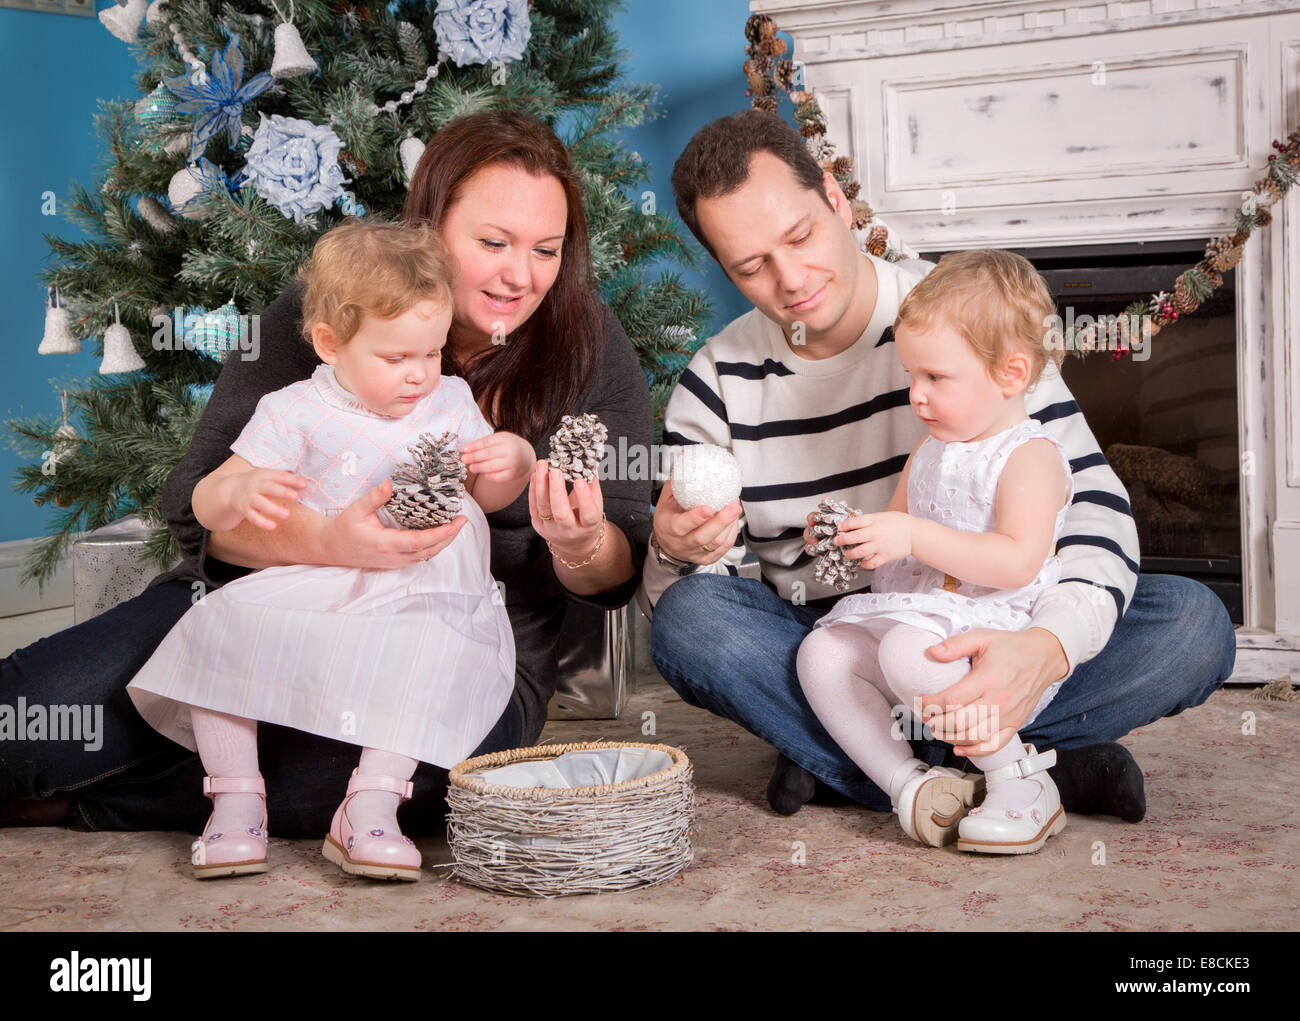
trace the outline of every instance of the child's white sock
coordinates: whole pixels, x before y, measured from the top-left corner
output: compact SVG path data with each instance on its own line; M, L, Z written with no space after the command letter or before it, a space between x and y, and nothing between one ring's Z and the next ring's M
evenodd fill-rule
M1023 811L1032 803L1042 790L1041 784L1034 778L1013 777L987 783L982 809L986 813L1008 810ZM1013 763L1024 757L1024 747L1018 733L998 752L988 755L970 757L970 761L985 773Z
M211 777L254 778L259 776L257 749L257 721L233 716L198 707L191 707L191 718L193 731L205 772ZM262 798L256 794L240 793L223 793L213 795L213 821L207 832L232 832L262 826L264 807Z
M400 829L395 814L401 802L399 795L385 791L361 791L354 796L348 805L347 816L352 828L359 833L378 829L388 833L400 834ZM409 780L417 767L418 760L395 753L373 748L364 748L359 763L358 776L376 775L391 777L401 780Z

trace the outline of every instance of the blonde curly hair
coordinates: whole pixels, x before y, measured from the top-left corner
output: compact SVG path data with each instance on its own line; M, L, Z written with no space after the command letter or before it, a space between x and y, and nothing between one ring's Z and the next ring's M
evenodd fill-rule
M322 236L315 245L311 259L298 270L297 276L307 284L303 300L302 336L311 344L314 326L328 324L340 346L351 340L360 327L365 313L380 319L390 319L407 311L419 302L432 299L450 306L452 273L450 256L436 229L429 224L411 225L380 220L349 218Z
M1012 353L1021 352L1029 356L1032 368L1027 386L1034 386L1049 363L1059 368L1065 352L1058 346L1048 346L1048 321L1055 315L1056 305L1043 278L1026 258L1004 250L973 250L946 254L932 271L912 288L901 304L894 326L924 332L941 322L961 334L988 369L990 377L1000 381L1004 360Z

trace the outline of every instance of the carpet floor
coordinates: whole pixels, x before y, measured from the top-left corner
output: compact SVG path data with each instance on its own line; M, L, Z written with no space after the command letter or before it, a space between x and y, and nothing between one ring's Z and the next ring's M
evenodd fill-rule
M388 884L347 877L320 856L320 841L271 839L271 870L264 875L200 882L190 876L188 833L84 833L48 828L0 829L0 930L862 930L1283 930L1295 927L1300 898L1300 703L1263 702L1241 688L1219 691L1204 706L1140 729L1124 740L1145 771L1149 814L1139 825L1099 816L1077 816L1036 855L997 857L920 847L903 836L892 816L855 807L806 807L791 818L774 815L763 796L776 753L736 725L686 705L661 681L640 686L619 720L549 723L542 740L656 741L683 747L694 763L696 794L693 863L669 883L630 892L539 900L487 893L446 877L450 851L441 837L419 841L427 867L420 883Z

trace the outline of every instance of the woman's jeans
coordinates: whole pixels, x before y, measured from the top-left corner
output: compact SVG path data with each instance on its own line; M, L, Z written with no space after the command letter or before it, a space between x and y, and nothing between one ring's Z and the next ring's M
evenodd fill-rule
M26 707L40 706L47 717L76 715L91 724L74 740L55 740L52 726L42 738L0 737L0 799L43 799L61 793L73 798L73 825L79 829L131 830L178 829L200 832L212 808L202 793L203 766L198 755L160 735L139 716L125 688L191 605L191 583L178 580L160 584L100 615L19 650L0 662L0 714L8 707L17 715L21 697ZM281 837L324 837L360 757L360 747L265 722L259 726L259 766L267 785L270 832ZM421 762L413 777L414 795L401 809L400 820L408 835L440 830L444 820L447 770ZM522 738L522 713L516 694L474 755L516 747Z
M891 800L837 747L805 699L797 677L796 661L799 645L825 610L790 604L758 580L718 574L695 574L679 579L667 588L654 608L651 651L660 673L686 702L736 722L832 788L870 808L887 812ZM1021 733L1022 740L1042 748L1066 749L1115 740L1135 729L1202 703L1233 673L1237 639L1225 607L1208 588L1192 580L1170 575L1140 574L1133 598L1105 647L1092 659L1078 666L1032 726ZM918 757L934 765L943 761L949 746L928 738L912 742Z

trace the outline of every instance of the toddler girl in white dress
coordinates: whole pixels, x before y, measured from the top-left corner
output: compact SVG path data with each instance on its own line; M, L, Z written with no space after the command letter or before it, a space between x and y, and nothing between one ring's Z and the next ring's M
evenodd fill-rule
M887 510L842 521L838 543L856 548L862 567L873 571L870 593L846 596L818 621L799 649L798 672L803 692L830 735L892 801L906 835L935 847L957 840L959 849L989 853L1023 853L1036 850L1066 824L1056 787L1046 772L1056 755L1021 743L1018 733L996 752L988 738L999 733L995 707L977 706L965 743L990 747L990 753L970 757L983 776L927 765L914 757L894 719L896 707L920 720L922 696L936 696L970 672L968 658L944 664L928 657L925 649L960 632L981 628L1024 630L1037 596L1060 580L1060 563L1054 553L1074 491L1070 466L1063 445L1025 411L1023 393L1045 370L1056 371L1061 353L1045 349L1045 318L1056 310L1045 284L1027 260L1007 252L977 251L949 255L906 296L895 324L895 341L902 364L911 376L910 404L929 430L908 459ZM1047 688L1024 725L1038 717L1062 682ZM968 813L983 785L985 801Z
M449 768L471 753L494 726L515 688L515 650L509 619L490 571L488 526L484 514L511 504L526 485L536 460L531 443L509 432L492 432L462 378L440 376L440 361L452 315L449 259L433 228L351 220L322 236L307 267L302 330L323 362L310 378L264 396L222 466L198 482L191 501L196 517L211 532L233 529L244 519L269 530L290 513L282 501L293 500L330 517L388 479L421 435L457 434L459 450L475 440L475 469L466 476L460 533L435 556L393 570L301 565L259 569L204 596L179 622L127 688L139 712L158 731L201 754L214 811L192 852L195 875L201 878L266 871L265 788L257 767L257 720L277 723L362 746L360 759L324 844L324 854L347 872L379 878L419 879L420 853L398 827L395 810L408 797L418 760Z

